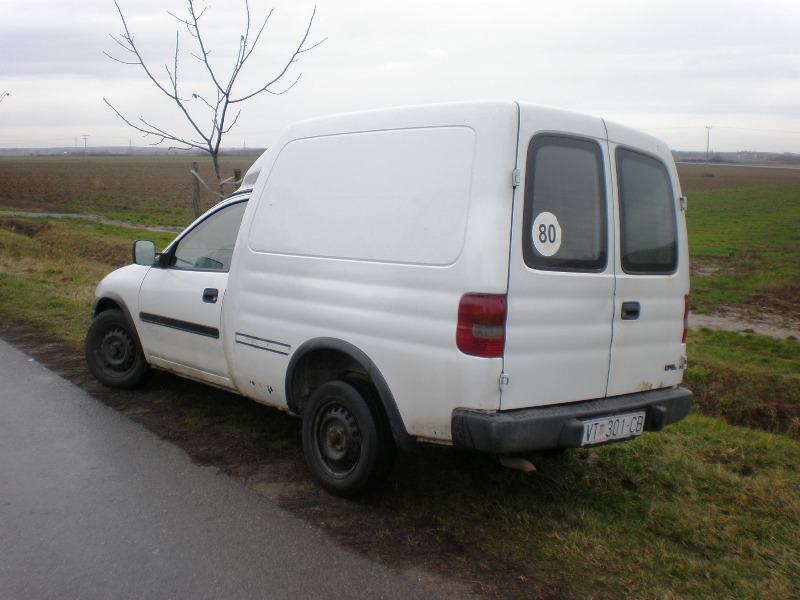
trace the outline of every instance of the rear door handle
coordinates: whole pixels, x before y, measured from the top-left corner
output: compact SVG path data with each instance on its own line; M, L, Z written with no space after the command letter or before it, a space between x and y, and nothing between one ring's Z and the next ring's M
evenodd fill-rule
M628 302L623 302L621 308L621 320L637 320L640 315L640 303L635 301L630 301Z
M203 297L202 295L203 302L210 303L216 303L218 296L218 289L214 288L205 288L203 292Z

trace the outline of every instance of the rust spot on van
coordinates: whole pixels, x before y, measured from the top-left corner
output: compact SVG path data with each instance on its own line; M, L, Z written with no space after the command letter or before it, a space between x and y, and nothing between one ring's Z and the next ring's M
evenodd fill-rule
M653 384L649 382L643 382L639 384L638 389L639 392L649 391L653 389Z

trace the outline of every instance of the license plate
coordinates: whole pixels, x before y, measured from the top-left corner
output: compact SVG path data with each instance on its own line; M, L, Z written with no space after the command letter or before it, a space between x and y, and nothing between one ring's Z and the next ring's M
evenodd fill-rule
M585 446L599 444L609 441L623 439L638 436L643 432L646 411L625 414L608 416L584 421L583 437L581 445Z

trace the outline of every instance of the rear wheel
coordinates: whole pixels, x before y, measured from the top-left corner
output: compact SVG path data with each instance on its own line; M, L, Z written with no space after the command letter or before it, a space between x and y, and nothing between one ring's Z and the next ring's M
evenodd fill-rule
M372 489L385 478L394 456L394 442L387 422L368 384L350 381L333 381L322 385L313 393L303 413L303 445L306 462L314 475L325 488L335 494L343 496L354 496Z
M94 318L87 332L85 343L85 355L89 370L100 382L111 387L122 388L131 388L142 382L149 369L135 333L122 312L118 310L108 310L101 313Z

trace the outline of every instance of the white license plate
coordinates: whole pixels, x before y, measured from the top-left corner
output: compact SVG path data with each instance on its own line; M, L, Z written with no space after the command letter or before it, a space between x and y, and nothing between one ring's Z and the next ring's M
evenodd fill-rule
M613 440L623 439L640 435L643 431L646 411L625 414L608 416L584 421L582 446L598 444Z

